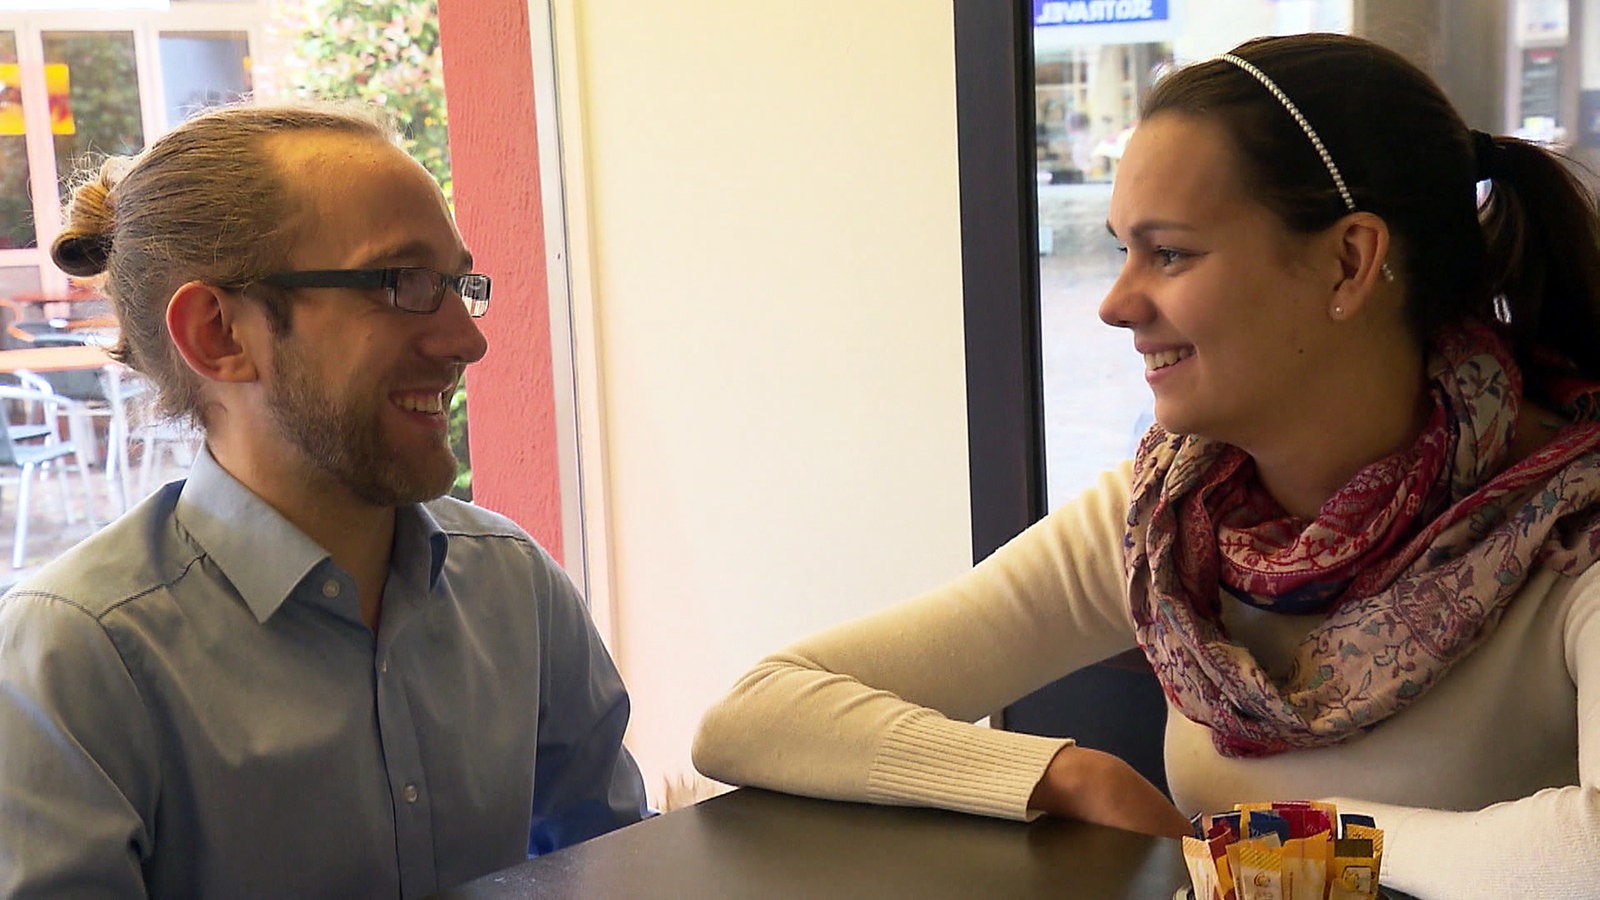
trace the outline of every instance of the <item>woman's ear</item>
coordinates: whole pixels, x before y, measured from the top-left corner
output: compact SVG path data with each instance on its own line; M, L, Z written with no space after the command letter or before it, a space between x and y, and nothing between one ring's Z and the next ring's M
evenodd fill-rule
M258 368L240 331L243 308L248 303L239 293L197 281L191 281L179 287L169 301L166 313L166 323L174 344L189 367L204 379L222 382L248 382L258 380Z
M1348 319L1359 312L1380 285L1393 281L1393 265L1388 262L1390 235L1387 224L1381 217L1365 212L1356 212L1346 216L1334 226L1340 278L1329 304L1329 315L1338 320Z

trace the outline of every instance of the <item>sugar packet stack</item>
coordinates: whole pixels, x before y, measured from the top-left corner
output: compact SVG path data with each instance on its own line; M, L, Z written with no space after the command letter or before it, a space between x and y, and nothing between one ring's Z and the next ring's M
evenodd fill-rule
M1316 801L1283 801L1267 803L1238 804L1231 813L1197 814L1191 821L1195 833L1183 839L1183 850L1196 900L1377 900L1383 838L1370 816L1339 814L1333 804Z

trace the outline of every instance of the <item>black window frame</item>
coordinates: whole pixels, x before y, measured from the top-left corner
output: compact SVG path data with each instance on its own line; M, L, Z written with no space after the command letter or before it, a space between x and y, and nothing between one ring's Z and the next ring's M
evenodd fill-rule
M1021 0L953 0L972 544L976 564L1048 512L1041 334L1037 191L1034 152L1034 66L1032 3ZM1163 791L1167 791L1162 742L1167 713L1164 696L1142 653L1135 649L1060 679L990 715L993 726L1024 732L1073 738L1081 745L1116 753Z

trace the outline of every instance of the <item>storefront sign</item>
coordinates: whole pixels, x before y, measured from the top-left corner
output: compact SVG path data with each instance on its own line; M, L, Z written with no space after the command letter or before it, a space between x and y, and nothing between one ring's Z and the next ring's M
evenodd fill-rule
M1168 0L1033 0L1034 23L1035 27L1111 24L1166 21L1168 17Z
M1549 44L1565 43L1568 39L1569 25L1569 8L1567 0L1518 0L1516 7L1517 33L1520 45Z

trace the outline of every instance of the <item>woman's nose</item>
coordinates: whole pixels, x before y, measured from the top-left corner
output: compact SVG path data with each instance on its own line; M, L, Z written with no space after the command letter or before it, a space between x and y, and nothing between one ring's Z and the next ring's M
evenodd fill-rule
M1098 315L1103 322L1114 327L1133 328L1144 314L1143 305L1126 263L1098 307Z

